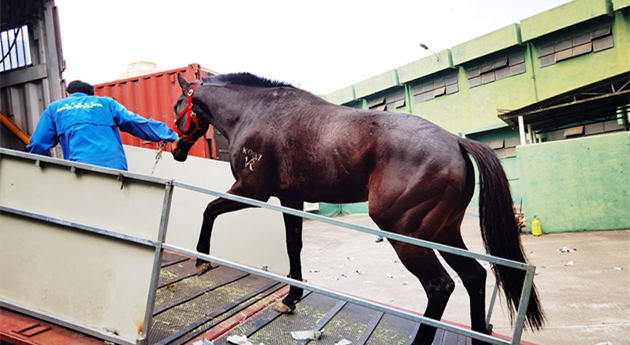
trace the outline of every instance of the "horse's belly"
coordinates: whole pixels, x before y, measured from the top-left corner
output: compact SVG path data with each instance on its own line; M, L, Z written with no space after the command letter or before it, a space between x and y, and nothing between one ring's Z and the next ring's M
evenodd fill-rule
M335 184L325 184L320 183L306 184L301 185L298 187L284 189L278 193L280 197L285 196L297 199L301 199L308 202L345 203L350 203L363 202L368 200L368 190L366 184L352 183L345 182L347 183Z

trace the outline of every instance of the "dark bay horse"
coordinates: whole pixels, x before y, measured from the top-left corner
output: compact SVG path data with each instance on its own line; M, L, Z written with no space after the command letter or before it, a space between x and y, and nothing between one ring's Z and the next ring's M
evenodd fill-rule
M228 138L231 169L236 181L228 193L264 201L275 195L285 207L302 210L303 202L351 203L369 201L369 215L382 230L466 249L460 233L460 227L475 186L474 170L469 155L476 161L480 174L480 224L485 247L491 255L526 263L514 215L508 181L498 158L487 145L456 136L417 116L379 111L369 111L334 105L310 93L287 84L258 77L246 72L204 78L203 83L189 83L179 74L178 80L183 92L174 108L178 118L174 126L180 137L172 146L173 157L179 161L184 161L191 146L212 125ZM392 240L391 244L405 267L420 280L429 298L424 316L440 320L455 284L432 250ZM446 262L458 273L469 295L472 330L488 334L485 322L485 292L486 270L475 260L441 252ZM197 250L209 255L211 233L216 216L252 206L220 198L210 202L205 210ZM291 277L301 281L302 218L284 214ZM511 318L518 307L525 272L496 265L493 269L508 304ZM533 329L541 329L545 318L534 287L527 307L526 325ZM291 287L288 296L275 306L280 312L292 312L302 289ZM422 324L413 344L431 344L436 329ZM197 268L200 275L212 266L198 259Z

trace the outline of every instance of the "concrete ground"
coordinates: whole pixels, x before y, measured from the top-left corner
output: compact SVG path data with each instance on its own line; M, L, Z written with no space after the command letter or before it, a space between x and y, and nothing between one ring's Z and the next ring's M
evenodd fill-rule
M561 344L592 345L609 342L615 345L630 344L630 230L549 234L538 237L523 234L522 242L532 264L537 267L535 281L547 318L546 328L539 332L525 331L521 340L538 344ZM404 268L388 242L375 243L375 236L309 220L304 223L304 247L302 255L304 277L309 283L420 313L424 312L427 300L419 281ZM457 283L456 288L447 306L443 319L470 326L468 296L453 270L444 265ZM462 226L462 234L469 250L484 254L477 217L467 215ZM495 306L491 322L496 333L511 336L512 332L503 299L498 301L502 304ZM343 215L336 218L347 222L377 228L367 215ZM494 275L490 273L487 280L487 307L494 287ZM571 253L562 253L557 250L565 247L577 250Z

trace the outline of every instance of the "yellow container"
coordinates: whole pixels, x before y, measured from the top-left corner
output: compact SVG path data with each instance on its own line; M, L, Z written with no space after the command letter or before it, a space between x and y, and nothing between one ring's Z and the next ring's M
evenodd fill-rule
M533 218L532 221L532 234L535 236L541 236L542 234L541 227L541 223L536 214Z

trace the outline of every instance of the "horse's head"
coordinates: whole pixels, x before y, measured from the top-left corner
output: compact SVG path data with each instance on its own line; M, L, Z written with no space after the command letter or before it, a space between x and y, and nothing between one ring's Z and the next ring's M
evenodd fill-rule
M185 161L190 149L196 141L205 134L209 126L209 123L204 116L197 116L197 112L202 111L199 107L193 104L193 99L194 89L201 84L198 82L189 83L178 73L178 80L179 84L182 89L182 93L174 107L176 118L173 129L179 136L178 140L172 144L171 152L175 160L180 161Z

